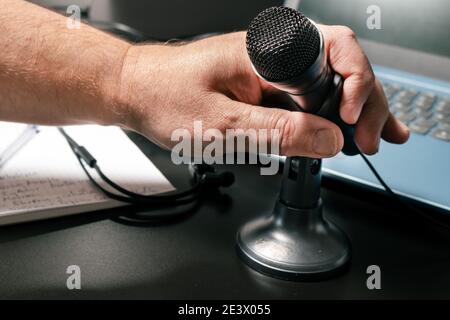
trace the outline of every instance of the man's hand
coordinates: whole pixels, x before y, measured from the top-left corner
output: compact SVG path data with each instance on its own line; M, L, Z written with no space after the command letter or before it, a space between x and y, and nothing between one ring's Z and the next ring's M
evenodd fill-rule
M282 104L268 104L272 108L262 107L279 92L255 75L245 49L245 33L239 32L210 38L179 46L165 46L161 45L135 46L128 50L122 71L119 94L116 99L118 105L123 106L125 126L136 130L169 149L175 142L170 141L171 133L178 128L193 129L194 120L203 120L203 129L216 128L223 132L227 129L280 129L281 154L292 156L329 157L339 152L343 145L342 133L336 125L315 115L284 110ZM409 130L389 113L387 101L380 83L375 78L370 65L351 30L345 27L321 26L324 36L331 66L345 78L341 109L341 116L346 123L356 124L356 142L362 151L369 154L377 152L381 135L388 142L403 143L408 139Z
M152 140L168 148L175 144L170 140L173 130L182 128L193 129L195 120L202 120L204 129L215 128L223 132L227 129L279 129L281 153L292 156L329 157L339 152L343 145L343 137L338 127L325 119L309 114L284 110L286 101L285 96L255 75L246 51L244 31L210 38L182 45L149 45L135 46L82 24L80 29L67 29L67 18L21 0L4 0L0 11L0 120L56 125L91 123L122 126L142 133ZM356 124L356 141L362 151L371 154L377 152L380 138L396 143L403 143L408 139L409 130L391 115L381 85L375 78L367 59L352 32L346 27L319 26L323 32L331 66L345 78L342 102L340 110L343 121Z

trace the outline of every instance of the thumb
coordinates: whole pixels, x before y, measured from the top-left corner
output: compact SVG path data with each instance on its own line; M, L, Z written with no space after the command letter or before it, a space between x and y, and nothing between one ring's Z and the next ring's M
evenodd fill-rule
M247 129L253 129L257 131L260 129L266 129L270 133L274 128L278 134L279 138L278 144L282 155L291 156L304 156L314 158L322 158L331 157L337 154L343 148L343 138L342 133L338 126L331 122L325 119L315 115L301 112L295 112L274 108L269 108L250 105L228 99L221 108L221 109L227 119L232 119L226 128L249 130ZM270 140L271 134L268 134L269 144L273 144L275 142ZM225 115L229 112L230 117Z

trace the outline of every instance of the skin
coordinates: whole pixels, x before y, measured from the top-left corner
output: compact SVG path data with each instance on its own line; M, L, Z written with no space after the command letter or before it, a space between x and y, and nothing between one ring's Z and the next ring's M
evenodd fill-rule
M139 132L163 147L169 148L177 143L169 140L173 131L182 127L192 131L194 120L202 120L204 129L215 128L223 132L228 128L253 129L280 129L281 153L289 156L330 157L338 153L343 146L343 137L338 127L325 119L309 114L284 110L282 100L273 98L281 94L254 74L246 50L244 32L231 33L177 46L160 44L133 45L84 25L79 29L67 29L67 18L21 0L3 0L0 12L0 120L50 125L87 124L116 125ZM368 61L352 30L341 26L319 26L324 35L330 66L345 78L340 114L343 120L356 126L355 141L365 154L377 153L381 138L393 143L404 143L409 137L409 130L389 112L387 101L380 83L375 77Z

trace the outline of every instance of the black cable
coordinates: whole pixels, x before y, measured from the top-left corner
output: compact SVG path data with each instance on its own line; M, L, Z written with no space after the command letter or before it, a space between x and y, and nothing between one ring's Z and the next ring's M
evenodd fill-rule
M133 192L123 188L114 182L105 175L97 164L94 168L99 175L105 182L118 191L130 197L136 198L147 199L165 201L172 200L176 200L180 198L185 197L198 192L201 186L201 181L196 182L194 186L185 191L175 193L177 194L155 195L144 195Z
M409 203L405 201L388 186L379 174L375 168L366 156L359 150L358 151L360 155L379 182L383 187L388 194L395 200L403 206L417 214L427 219L431 222L436 224L447 230L450 230L450 226L434 218L430 215L409 204Z
M171 199L169 203L167 200L154 199L155 196L140 195L140 198L128 197L120 195L114 193L109 191L101 186L92 176L87 169L81 157L77 154L75 154L83 170L88 177L91 182L97 188L101 191L108 197L115 200L132 204L143 205L155 205L156 207L160 207L175 206L187 204L193 202L198 199L197 195L193 195L184 198L182 197L172 200Z
M146 195L135 193L120 186L105 175L98 165L96 159L83 147L77 144L62 128L57 128L63 136L64 136L72 150L75 154L84 170L88 176L93 179L89 172L88 173L85 167L83 161L97 172L101 179L105 181L110 186L125 195L132 198L136 198L158 202L167 201L172 201L183 198L196 193L199 192L202 182L200 179L189 189L185 191L174 193L176 194L156 195ZM119 196L111 193L102 187L94 181L99 189L108 196Z
M88 150L81 146L73 139L69 136L63 128L58 128L59 132L63 135L72 151L76 157L81 167L92 184L106 196L110 199L139 206L147 206L151 205L154 210L185 206L189 204L196 206L200 199L202 188L205 183L205 176L199 177L197 171L193 171L195 184L187 190L173 194L159 195L145 195L136 193L128 190L120 186L105 175L97 163L97 160L90 154ZM117 217L115 221L127 223L132 220L134 224L147 224L154 221L159 222L179 218L191 213L192 209L189 208L185 210L173 212L166 212L147 216L143 216L137 213ZM95 170L101 179L110 187L123 194L119 194L110 191L105 188L96 181L87 168L87 166Z

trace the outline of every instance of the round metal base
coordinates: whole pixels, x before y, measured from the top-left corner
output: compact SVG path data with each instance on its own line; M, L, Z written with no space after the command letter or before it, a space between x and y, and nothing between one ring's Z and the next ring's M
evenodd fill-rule
M248 223L237 233L237 252L244 262L254 269L266 275L286 280L307 281L321 280L332 277L344 271L349 263L351 255L351 247L347 236L335 225L323 218L321 202L316 209L297 209L288 207L278 201L271 216L257 219Z

